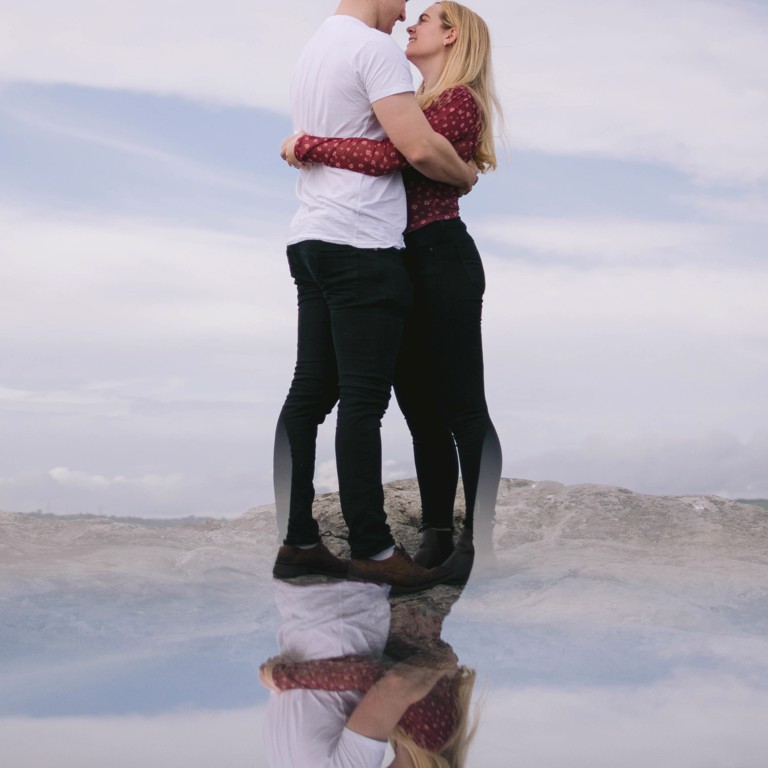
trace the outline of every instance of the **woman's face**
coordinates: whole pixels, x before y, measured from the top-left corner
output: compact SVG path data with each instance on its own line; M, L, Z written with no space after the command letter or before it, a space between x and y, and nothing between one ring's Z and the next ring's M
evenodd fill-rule
M405 53L410 62L418 59L442 54L446 48L447 42L452 42L454 35L453 31L444 29L440 17L440 4L433 4L420 14L418 21L407 29L409 40Z

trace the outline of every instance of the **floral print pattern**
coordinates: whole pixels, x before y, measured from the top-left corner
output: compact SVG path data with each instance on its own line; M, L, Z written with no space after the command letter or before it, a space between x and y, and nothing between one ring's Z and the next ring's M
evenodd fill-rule
M429 179L408 165L404 157L389 140L378 141L364 138L330 138L305 135L299 138L294 149L297 159L303 162L312 162L374 176L386 175L402 170L408 205L408 219L406 233L436 221L459 217L458 192L456 187ZM425 111L425 115L432 128L450 141L459 156L467 162L474 157L478 149L481 120L479 107L471 91L465 86L457 86L443 92Z

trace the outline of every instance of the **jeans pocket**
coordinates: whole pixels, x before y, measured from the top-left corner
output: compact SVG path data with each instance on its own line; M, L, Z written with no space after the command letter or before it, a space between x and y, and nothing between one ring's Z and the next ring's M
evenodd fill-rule
M465 243L457 244L455 248L456 256L460 263L464 272L472 286L484 293L486 285L484 269L480 255L474 243L471 240L470 243Z

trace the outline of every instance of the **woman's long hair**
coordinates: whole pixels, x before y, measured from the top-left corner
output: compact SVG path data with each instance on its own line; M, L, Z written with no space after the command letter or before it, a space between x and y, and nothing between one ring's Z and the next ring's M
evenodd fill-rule
M471 90L479 106L481 115L481 127L478 150L474 159L481 170L495 169L497 164L493 136L494 123L501 120L501 106L495 90L491 61L491 42L488 27L481 17L466 7L451 0L441 0L440 4L440 20L444 29L457 29L457 38L450 47L443 68L435 85L427 91L422 84L416 94L420 106L424 109L434 102L446 89L463 84Z
M390 742L394 748L404 749L408 754L415 768L464 768L470 743L477 729L477 720L470 721L470 705L477 672L466 667L461 667L458 672L457 699L458 718L455 730L439 753L431 752L422 747L398 725L390 736Z

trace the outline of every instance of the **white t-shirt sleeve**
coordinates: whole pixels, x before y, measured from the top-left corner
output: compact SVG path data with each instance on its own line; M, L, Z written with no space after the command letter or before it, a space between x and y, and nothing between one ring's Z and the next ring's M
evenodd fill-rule
M333 768L380 768L386 751L387 742L373 739L357 733L345 727L337 744L332 763Z
M376 31L371 37L371 42L361 48L358 54L357 68L370 103L395 94L415 91L409 65L404 55L391 38Z

